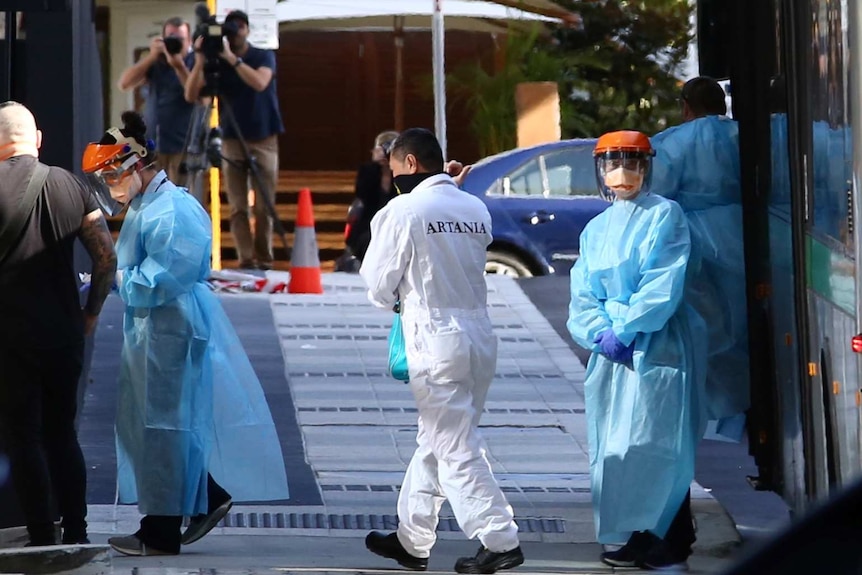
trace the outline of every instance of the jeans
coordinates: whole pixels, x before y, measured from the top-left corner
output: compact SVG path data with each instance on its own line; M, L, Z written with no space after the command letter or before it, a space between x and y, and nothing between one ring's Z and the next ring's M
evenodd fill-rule
M10 460L12 481L26 522L30 541L35 544L55 544L54 521L58 510L65 540L78 540L86 537L86 467L75 429L78 380L82 369L84 340L64 348L43 350L1 348L0 356L0 435Z

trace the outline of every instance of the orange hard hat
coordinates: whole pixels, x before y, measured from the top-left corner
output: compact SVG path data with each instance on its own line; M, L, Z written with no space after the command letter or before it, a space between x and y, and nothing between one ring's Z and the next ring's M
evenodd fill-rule
M647 154L652 154L653 150L648 137L643 133L636 131L617 131L604 134L598 140L594 150L594 156L610 152L636 152Z

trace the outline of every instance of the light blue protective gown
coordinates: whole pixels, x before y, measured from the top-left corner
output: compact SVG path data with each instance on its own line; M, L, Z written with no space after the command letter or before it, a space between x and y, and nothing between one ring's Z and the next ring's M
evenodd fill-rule
M690 121L657 134L650 140L656 151L650 188L656 193L677 202L685 213L690 224L692 251L700 261L700 271L693 274L685 298L698 312L708 327L708 368L706 376L706 408L709 419L717 420L717 431L737 440L741 439L743 414L750 404L750 384L745 273L738 135L738 127L735 121L723 116L710 116Z
M238 501L287 499L288 490L281 448L261 385L225 312L207 284L211 249L211 220L193 196L173 185L161 171L144 192L132 199L117 242L118 269L123 271L119 294L126 305L116 425L119 497L121 503L137 503L143 515L190 516L207 512L207 471Z
M599 543L626 542L633 531L650 531L663 538L684 499L694 476L695 449L705 422L701 408L705 354L703 322L693 309L682 302L690 253L690 236L685 216L677 204L655 195L642 194L630 201L618 200L588 223L580 237L580 257L571 271L571 301L567 326L576 343L592 351L587 367L585 387L593 507ZM634 342L633 368L608 360L593 341L606 329L612 329L623 344Z

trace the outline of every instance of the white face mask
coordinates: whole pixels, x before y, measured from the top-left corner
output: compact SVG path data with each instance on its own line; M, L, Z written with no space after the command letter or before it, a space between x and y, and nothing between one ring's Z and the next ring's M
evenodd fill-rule
M619 199L629 200L637 196L641 189L643 184L644 176L640 171L631 170L620 167L606 173L604 183L615 195Z
M141 191L142 185L141 175L136 171L129 176L125 178L118 184L110 187L110 193L112 198L116 201L122 204L127 204Z

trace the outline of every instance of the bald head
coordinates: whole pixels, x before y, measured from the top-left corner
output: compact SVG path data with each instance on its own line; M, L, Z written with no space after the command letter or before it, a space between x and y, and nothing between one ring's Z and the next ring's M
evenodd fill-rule
M26 107L19 103L10 101L0 104L0 148L0 158L5 158L22 155L32 155L38 157L38 150L41 145L41 131L37 129L34 116Z

